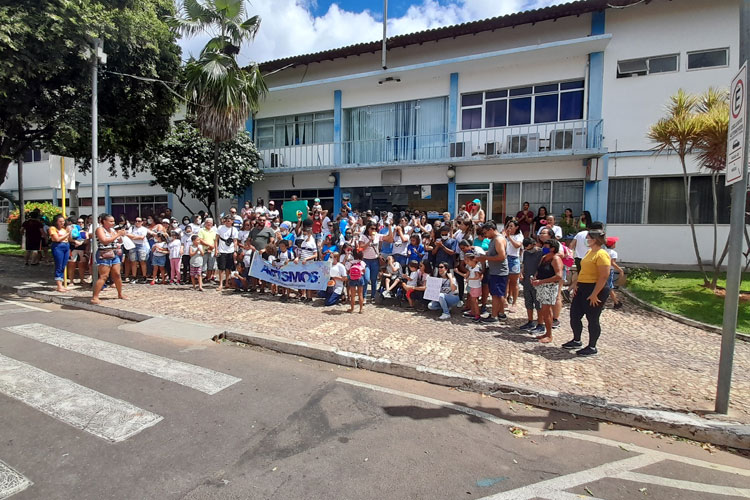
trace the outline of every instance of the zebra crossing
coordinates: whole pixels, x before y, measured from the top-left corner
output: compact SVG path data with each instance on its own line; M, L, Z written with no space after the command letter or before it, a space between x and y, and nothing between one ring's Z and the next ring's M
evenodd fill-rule
M101 393L71 380L53 374L27 363L0 354L0 394L16 400L79 430L114 443L119 443L162 421L162 416L106 394ZM239 382L239 378L199 366L175 360L38 323L4 327L4 331L39 342L178 384L211 396ZM31 486L33 482L0 460L0 500L7 498ZM16 308L26 312L35 307L0 299L0 313Z

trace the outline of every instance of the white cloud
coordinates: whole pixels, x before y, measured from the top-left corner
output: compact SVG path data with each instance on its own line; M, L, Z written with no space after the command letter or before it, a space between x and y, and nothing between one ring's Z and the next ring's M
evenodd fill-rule
M310 11L316 0L253 0L252 5L248 4L249 15L259 14L263 20L255 42L242 48L240 55L240 63L245 64L251 61L261 62L289 56L316 52L358 43L374 41L382 38L382 18L368 10L357 12L344 10L334 3L323 16L314 16ZM565 2L571 0L454 0L440 3L436 0L422 0L422 3L412 5L402 17L388 19L388 36L414 32L532 9ZM180 41L186 59L190 54L197 56L209 36L200 36Z

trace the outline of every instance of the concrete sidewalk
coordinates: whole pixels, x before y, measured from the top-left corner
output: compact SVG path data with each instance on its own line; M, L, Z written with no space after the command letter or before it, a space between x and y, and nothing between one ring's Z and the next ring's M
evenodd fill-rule
M525 322L525 311L518 310L500 325L475 324L457 316L448 321L436 321L437 313L367 305L364 314L347 314L345 306L326 308L319 304L282 303L268 295L220 293L211 287L201 294L188 286L126 285L127 301L114 300L114 290L104 291L101 311L138 320L154 316L180 318L214 326L217 335L227 331L229 336L286 352L368 368L391 367L385 371L439 383L468 386L476 390L498 390L500 396L571 411L578 405L583 413L635 425L646 420L664 410L682 413L674 425L694 426L712 422L723 428L739 422L735 429L750 442L750 346L749 342L736 342L730 416L712 415L721 336L677 322L629 304L619 311L608 309L602 315L603 334L599 342L600 355L581 360L559 346L572 337L566 308L562 311L562 327L554 331L554 343L543 345L517 328ZM51 266L24 267L21 259L0 255L0 280L3 285L27 291L43 291L54 297ZM66 296L86 308L91 291L74 289ZM623 421L608 415L619 412L629 406L630 418ZM654 430L670 431L668 426Z

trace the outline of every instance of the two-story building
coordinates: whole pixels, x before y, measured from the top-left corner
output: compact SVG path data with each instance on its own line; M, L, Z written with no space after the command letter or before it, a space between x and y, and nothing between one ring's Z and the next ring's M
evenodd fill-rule
M739 66L739 3L734 0L626 1L584 0L537 10L388 38L384 69L381 40L266 62L262 66L270 91L259 112L247 123L264 158L265 178L249 188L245 198L261 197L281 203L295 195L305 198L319 197L328 208L339 207L343 195L349 195L353 206L375 210L401 208L454 213L463 203L479 198L494 221L517 213L526 200L535 211L542 205L558 217L568 207L578 215L584 209L608 225L609 233L621 237L619 247L623 261L664 264L694 264L679 160L674 156L654 156L646 131L661 117L670 96L680 88L693 92L727 86ZM690 160L692 206L704 252L709 252L712 216L711 177ZM719 190L721 234L727 233L729 194L723 187Z

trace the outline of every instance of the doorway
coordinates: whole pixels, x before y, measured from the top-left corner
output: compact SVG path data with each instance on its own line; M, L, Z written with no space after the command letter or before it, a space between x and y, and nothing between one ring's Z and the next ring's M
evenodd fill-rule
M467 205L476 199L480 200L482 209L485 211L485 220L491 218L490 212L488 209L491 205L492 198L490 189L484 190L465 190L457 191L456 196L456 207L457 213L460 211L462 206Z

